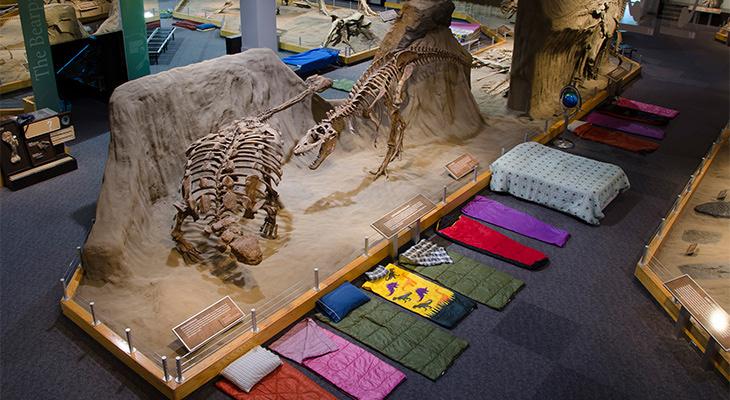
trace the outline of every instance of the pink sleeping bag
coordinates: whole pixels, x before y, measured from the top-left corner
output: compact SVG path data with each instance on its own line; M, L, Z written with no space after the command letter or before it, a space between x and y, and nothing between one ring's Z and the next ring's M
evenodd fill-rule
M405 375L394 367L376 357L366 350L319 326L311 318L307 318L293 327L283 336L271 345L270 349L295 362L302 364L318 374L354 398L365 400L379 400L384 398L392 391L405 379Z

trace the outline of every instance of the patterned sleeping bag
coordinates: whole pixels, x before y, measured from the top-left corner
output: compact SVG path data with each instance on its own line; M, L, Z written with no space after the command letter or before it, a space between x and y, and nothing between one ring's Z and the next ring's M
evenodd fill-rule
M468 257L452 251L447 251L452 260L453 264L439 264L431 266L422 266L413 264L402 258L398 261L402 266L436 281L476 301L496 310L500 310L505 307L518 291L524 286L524 282L514 278L508 274L497 270Z
M372 300L356 309L338 323L334 323L322 314L316 314L317 318L407 367L433 380L441 377L459 356L468 346L468 342L435 325L416 316L400 310L374 297Z
M428 280L414 273L389 263L386 268L387 272L384 277L364 283L361 288L374 292L387 300L415 313L423 316L447 328L452 328L472 311L476 306L475 302L462 295Z
M399 384L405 379L405 375L396 368L381 360L368 351L321 327L309 317L293 327L283 336L271 345L270 349L292 360L305 366L321 376L354 398L362 400L379 400L384 398Z

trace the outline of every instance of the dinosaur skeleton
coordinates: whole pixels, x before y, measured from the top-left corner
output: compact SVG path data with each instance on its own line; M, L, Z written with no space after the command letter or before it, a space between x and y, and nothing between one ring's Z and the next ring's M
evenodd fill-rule
M373 11L368 4L366 0L358 0L358 11L366 16L377 16L378 14ZM318 0L318 4L315 6L312 2L308 0L303 0L312 7L318 7L319 11L325 15L330 16L330 13L326 7L325 0Z
M333 47L342 42L354 51L354 49L350 42L350 38L361 35L371 42L376 38L370 29L372 21L366 19L364 15L358 11L347 17L343 18L332 15L332 24L326 39L323 43L322 47Z
M242 218L253 219L259 209L267 213L260 231L261 237L272 239L277 236L276 218L280 205L275 186L281 181L283 152L280 132L266 122L274 115L294 105L316 92L320 92L331 86L332 80L318 76L312 76L306 80L307 89L293 98L254 117L248 117L231 122L220 129L193 142L186 151L187 160L181 186L182 202L174 203L177 210L171 235L176 244L177 249L187 261L201 262L201 254L195 246L184 237L182 226L187 217L192 217L193 221L201 220L206 223L203 233L208 236L213 235L219 240L216 249L222 253L231 253L241 263L256 265L262 261L262 252L255 237L241 233L240 226Z
M518 0L503 0L500 5L500 10L507 20L511 18L516 14L518 6Z
M446 63L469 69L472 63L471 57L436 49L421 47L415 47L402 50L397 50L387 54L375 61L371 65L354 85L346 101L328 113L321 122L309 130L294 148L294 154L299 156L319 148L319 154L309 167L316 170L334 150L339 135L347 125L351 129L351 118L356 117L370 118L378 129L380 123L373 113L375 107L382 99L390 116L390 131L386 155L379 169L373 173L376 179L382 175L387 175L387 165L401 154L403 143L403 135L406 125L401 116L401 105L404 101L406 83L415 71L416 67L438 63Z

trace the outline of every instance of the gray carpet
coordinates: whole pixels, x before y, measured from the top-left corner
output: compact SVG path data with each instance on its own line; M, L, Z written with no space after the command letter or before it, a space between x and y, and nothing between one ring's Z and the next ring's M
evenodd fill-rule
M716 373L702 370L697 352L684 340L673 339L671 321L632 275L642 247L729 116L728 48L704 35L693 41L664 37L650 38L626 34L626 41L639 48L645 64L644 77L626 90L629 97L680 109L681 115L671 123L659 152L646 156L630 154L603 145L575 139L577 146L572 152L623 166L633 186L609 206L601 227L591 227L571 217L503 195L485 194L570 231L573 236L563 250L510 233L506 234L549 254L552 264L542 271L527 271L455 246L460 251L525 280L528 285L502 313L480 306L453 331L470 342L470 347L436 383L403 368L408 378L390 397L400 399L502 398L507 399L728 399L728 385ZM81 245L95 209L107 147L104 105L88 100L73 101L79 138L71 147L81 169L17 192L0 190L0 280L2 301L0 319L0 399L158 399L159 394L59 313L58 299L61 294L57 281L76 246ZM189 397L195 399L227 399L210 383ZM346 396L315 376L316 380L341 398Z

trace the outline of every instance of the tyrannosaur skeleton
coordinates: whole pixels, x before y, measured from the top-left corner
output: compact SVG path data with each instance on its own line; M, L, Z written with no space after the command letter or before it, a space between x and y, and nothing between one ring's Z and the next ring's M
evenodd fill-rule
M262 210L267 214L259 232L262 237L271 239L277 236L277 214L280 207L279 196L274 187L281 181L283 152L280 132L266 122L274 115L290 107L316 92L320 92L332 85L331 80L316 75L306 80L307 89L293 98L254 117L249 117L233 121L220 129L193 142L186 151L187 160L180 190L182 201L174 204L177 211L171 235L178 250L187 261L201 262L201 252L184 237L182 226L188 216L195 221L202 220L205 224L203 234L219 239L216 249L222 253L229 253L242 263L256 265L262 261L262 252L255 237L243 233L240 229L241 218L253 219L258 210Z
M401 116L401 106L405 99L405 86L417 67L439 63L451 64L458 68L468 69L472 67L472 58L468 55L457 54L438 49L422 47L412 47L394 51L374 61L371 65L354 85L346 101L329 112L321 122L309 130L294 148L294 155L302 155L319 147L319 154L309 167L316 170L328 156L333 152L339 135L347 126L351 129L351 118L356 117L370 118L378 129L380 123L374 114L374 108L382 100L389 114L390 120L390 130L385 157L378 170L372 172L376 179L382 175L388 175L387 168L390 162L400 155L403 145L403 135L406 125Z

